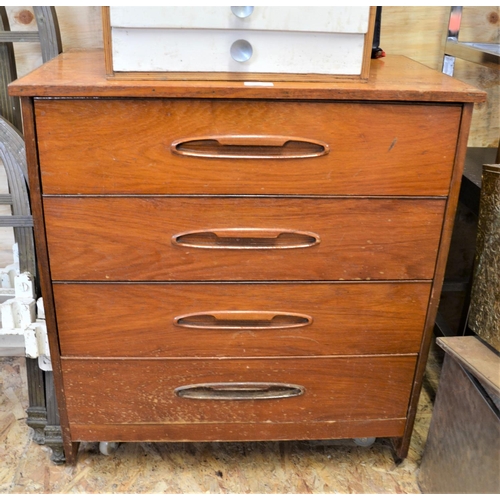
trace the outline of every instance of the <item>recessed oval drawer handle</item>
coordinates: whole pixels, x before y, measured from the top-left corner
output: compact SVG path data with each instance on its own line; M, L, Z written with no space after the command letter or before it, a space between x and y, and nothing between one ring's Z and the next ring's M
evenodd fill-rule
M267 135L213 135L179 139L171 143L171 153L186 156L210 158L255 159L297 159L323 156L329 153L329 145L322 141L298 137Z
M304 314L274 311L207 311L182 315L174 318L174 324L180 327L200 329L280 329L303 327L310 325L313 321L312 317Z
M227 383L192 384L176 388L173 392L180 397L190 399L223 400L244 400L275 399L286 398L300 396L305 393L305 387L293 384L248 382L230 382Z
M173 236L171 241L173 245L193 248L216 249L254 250L271 249L294 249L311 247L320 243L320 236L311 232L284 229L238 228L224 228L220 229L197 230L181 233Z

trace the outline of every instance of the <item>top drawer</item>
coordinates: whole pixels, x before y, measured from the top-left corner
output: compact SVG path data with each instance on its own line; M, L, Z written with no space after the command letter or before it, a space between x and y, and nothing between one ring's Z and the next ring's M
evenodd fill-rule
M459 105L428 105L332 102L282 102L239 100L155 99L124 99L54 100L36 100L35 109L43 192L47 194L141 194L360 195L448 195L461 112Z
M123 28L190 28L213 29L274 30L349 33L364 33L368 30L369 12L369 7L363 6L339 7L309 7L305 9L301 7L267 7L263 6L253 7L173 7L138 7L110 6L110 23L112 27Z

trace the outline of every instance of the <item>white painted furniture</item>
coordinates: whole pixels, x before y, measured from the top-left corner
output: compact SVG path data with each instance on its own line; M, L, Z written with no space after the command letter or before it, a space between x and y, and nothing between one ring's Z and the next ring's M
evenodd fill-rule
M105 44L108 54L108 74L118 78L140 78L150 79L170 77L174 79L227 79L229 73L231 79L251 78L262 79L298 79L345 78L366 79L372 43L373 8L367 7L123 7L113 6L103 10Z

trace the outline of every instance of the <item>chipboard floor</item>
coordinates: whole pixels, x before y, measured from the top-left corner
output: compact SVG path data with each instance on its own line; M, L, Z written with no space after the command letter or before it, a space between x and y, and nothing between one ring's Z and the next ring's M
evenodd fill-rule
M379 438L371 447L362 448L349 441L306 442L222 443L122 443L113 455L106 456L99 454L98 443L81 443L76 466L57 466L50 462L50 448L32 442L33 431L26 425L26 409L28 405L25 359L16 357L0 357L0 494L29 493L223 493L246 494L283 493L411 493L420 493L417 482L418 470L429 426L440 366L439 356L431 355L420 401L417 419L408 458L396 467L388 441Z

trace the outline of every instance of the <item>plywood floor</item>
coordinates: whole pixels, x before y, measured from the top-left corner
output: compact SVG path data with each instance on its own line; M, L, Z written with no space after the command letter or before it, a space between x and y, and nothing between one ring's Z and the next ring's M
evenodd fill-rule
M76 466L56 466L50 462L50 449L32 442L32 430L26 426L27 390L24 358L0 358L0 493L266 493L419 493L417 482L418 469L429 425L440 363L435 357L431 357L419 406L419 410L408 459L398 466L394 465L388 441L378 440L369 448L356 447L351 441L266 443L197 443L191 444L133 443L121 444L113 456L104 456L99 453L97 443L85 443L81 445Z

